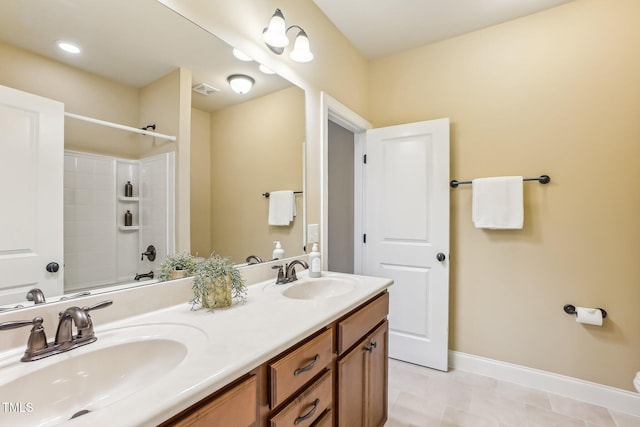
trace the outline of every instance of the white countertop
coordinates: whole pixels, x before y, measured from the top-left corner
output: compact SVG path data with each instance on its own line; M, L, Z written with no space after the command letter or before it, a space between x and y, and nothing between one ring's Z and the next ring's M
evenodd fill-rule
M90 347L99 345L101 335L106 336L124 328L143 325L183 325L198 330L197 340L198 344L189 349L190 354L176 367L164 373L157 373L158 378L134 393L114 402L102 407L98 404L90 408L91 412L65 423L70 426L98 425L119 426L152 426L163 422L270 359L311 334L342 316L390 286L393 282L388 279L323 272L323 277L348 277L354 279L355 287L351 292L334 297L304 300L284 297L281 293L295 284L275 285L273 279L249 286L247 302L228 309L211 312L204 310L191 311L191 304L184 303L105 324L95 322L97 342L75 350L39 361L22 364L21 369L40 369L55 363L58 356L73 357L73 352L91 351ZM29 414L2 414L0 409L0 424L4 425L7 416L13 416L22 423ZM69 416L84 408L69 408ZM37 410L38 402L32 402L34 415ZM306 276L304 272L299 274L302 282ZM1 361L7 359L4 353ZM2 395L1 400L9 399Z

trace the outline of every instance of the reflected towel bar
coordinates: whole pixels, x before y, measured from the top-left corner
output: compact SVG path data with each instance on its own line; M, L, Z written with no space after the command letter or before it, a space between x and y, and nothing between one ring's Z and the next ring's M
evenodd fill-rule
M551 180L551 178L547 175L542 175L538 177L527 178L523 178L523 181L537 181L542 184L548 184ZM451 188L457 188L459 184L460 185L465 184L470 184L473 182L471 181L462 181L452 180L450 183Z
M262 196L267 198L270 197L270 192L266 192L262 194ZM303 194L303 191L295 191L292 193L297 194Z

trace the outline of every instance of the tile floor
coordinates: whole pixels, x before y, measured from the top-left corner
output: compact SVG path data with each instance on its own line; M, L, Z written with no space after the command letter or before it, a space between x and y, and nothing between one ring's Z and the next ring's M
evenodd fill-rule
M447 373L441 372L394 360L389 360L389 416L385 427L566 427L640 427L640 418L576 400L484 376L461 371L451 370Z

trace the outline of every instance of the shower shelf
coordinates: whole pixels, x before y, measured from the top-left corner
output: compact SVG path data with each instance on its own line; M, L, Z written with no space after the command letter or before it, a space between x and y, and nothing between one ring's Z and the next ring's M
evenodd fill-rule
M122 231L135 231L139 230L139 226L119 226L119 229Z
M139 197L133 197L119 196L118 200L124 202L139 202Z

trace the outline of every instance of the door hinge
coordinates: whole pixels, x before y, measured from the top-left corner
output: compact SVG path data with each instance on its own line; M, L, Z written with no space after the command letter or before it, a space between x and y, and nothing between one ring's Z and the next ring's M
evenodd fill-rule
M367 244L365 243L367 243L367 235L365 234L363 234L363 243Z
M363 163L366 164L367 164L367 154L364 154L363 157Z

